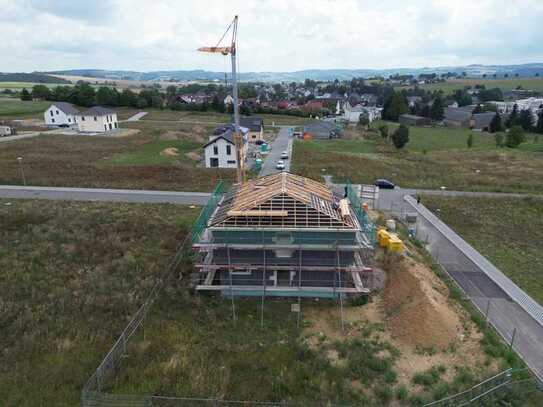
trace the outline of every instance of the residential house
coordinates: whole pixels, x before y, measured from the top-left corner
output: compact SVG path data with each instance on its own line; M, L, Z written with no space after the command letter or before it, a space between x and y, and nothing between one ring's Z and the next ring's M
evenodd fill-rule
M236 144L234 139L235 127L231 124L220 126L214 130L213 134L209 137L209 141L204 145L205 157L205 166L208 168L235 168L238 166ZM247 140L248 128L240 127L242 138L242 145L240 155L242 161L245 161L247 149Z
M382 108L375 107L371 106L364 106L360 104L355 106L351 106L349 102L346 102L343 107L344 113L344 117L348 122L353 123L358 123L361 115L365 115L370 123L376 120L380 120L382 115Z
M368 106L377 106L378 99L377 95L368 93L365 93L360 96L360 100L363 105Z
M403 114L399 116L399 123L402 124L416 126L430 125L431 121L429 118L415 115L407 114Z
M113 110L98 106L90 108L83 112L77 114L77 124L79 132L102 133L110 131L118 128L118 122L117 115Z
M71 103L63 102L54 102L44 113L44 121L47 126L71 126L77 124L77 116L79 115L79 111Z
M258 117L250 116L248 117L240 117L240 127L248 129L247 140L249 143L253 143L259 140L264 140L264 130L263 119ZM234 119L232 117L232 124Z
M198 274L196 290L216 292L230 296L250 296L338 298L351 297L369 293L373 286L371 262L373 251L371 235L374 228L363 211L354 193L337 194L326 185L314 180L285 172L281 172L234 185L221 197L205 223L205 229L194 238L193 247L196 253L195 269Z
M314 100L309 100L301 109L305 112L319 112L324 108L324 104L322 101Z
M332 122L319 120L316 120L311 122L304 126L303 131L303 139L327 139L340 138L342 135L342 131L337 125Z

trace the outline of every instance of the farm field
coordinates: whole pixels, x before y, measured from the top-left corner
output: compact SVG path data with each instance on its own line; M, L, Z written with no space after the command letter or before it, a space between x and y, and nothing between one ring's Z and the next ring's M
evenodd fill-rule
M488 198L463 198L432 196L424 196L424 204L493 263L497 267L537 301L543 305L543 257L541 252L543 239L543 200L526 198L522 199Z
M33 86L36 85L44 85L50 87L55 87L64 84L54 83L43 83L23 82L0 82L0 89L4 89L21 90L25 88L30 91Z
M208 127L202 126L193 126L176 123L164 123L159 126L155 123L134 122L125 125L138 133L123 137L77 136L45 135L10 143L0 143L0 184L21 184L21 176L16 157L23 157L25 177L29 185L42 186L54 186L174 190L181 191L211 191L219 179L230 181L235 176L234 171L223 169L207 169L200 166L199 161L202 155L201 147L207 138Z
M0 267L3 271L0 279L1 305L0 324L3 330L0 339L0 399L5 406L73 406L79 404L81 388L147 295L157 276L162 273L172 257L176 247L183 239L199 210L168 204L79 203L62 201L0 200Z
M471 149L467 148L466 142L469 131L460 129L410 127L410 141L403 151L397 151L390 143L383 140L376 133L353 130L346 134L346 139L326 141L298 141L294 142L293 161L293 172L320 180L324 174L332 175L337 183L350 179L356 183L372 183L378 178L386 178L405 188L421 188L438 189L444 185L450 190L543 193L543 180L540 176L543 171L543 140L537 143L533 143L533 135L528 135L528 141L517 149L495 148L494 136L484 133L473 132L474 143ZM391 133L394 126L389 125Z
M467 86L473 87L477 84L484 84L488 88L499 88L503 91L510 91L517 88L519 86L526 90L532 90L540 92L543 92L543 78L527 78L505 79L495 79L481 78L479 79L460 79L452 80L442 83L418 85L420 88L431 91L436 90L441 90L446 94L451 94L457 89L462 89ZM408 87L396 87L397 90L405 89Z
M389 278L382 292L365 305L347 304L344 310L346 333L342 333L337 302L302 300L301 326L297 329L296 316L290 310L290 301L267 299L264 306L264 325L260 324L260 299L235 299L237 322L231 320L231 301L225 297L195 296L182 291L168 290L156 302L145 323L145 331L136 334L117 377L106 391L121 394L131 394L261 401L294 401L308 406L326 402L350 405L419 405L465 388L510 364L517 365L517 361L489 330L482 333L458 301L451 297L448 289L425 262L423 255L416 254L411 259L401 261L380 258ZM422 281L432 287L430 292L424 292ZM430 320L420 315L432 315L431 324L424 325ZM526 405L536 405L525 399Z
M43 113L51 103L47 101L22 101L16 98L7 98L0 98L0 119L15 118L43 118Z

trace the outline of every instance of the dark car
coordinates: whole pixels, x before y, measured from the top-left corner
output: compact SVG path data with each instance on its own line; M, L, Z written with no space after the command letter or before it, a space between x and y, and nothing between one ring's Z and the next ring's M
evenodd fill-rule
M388 180L384 179L377 179L374 184L376 186L377 186L382 189L393 189L395 188L395 184Z
M256 146L257 145L261 145L265 143L264 140L259 140L261 139L255 141Z
M65 124L60 124L59 127L62 128L66 128L71 127L69 125L64 123Z

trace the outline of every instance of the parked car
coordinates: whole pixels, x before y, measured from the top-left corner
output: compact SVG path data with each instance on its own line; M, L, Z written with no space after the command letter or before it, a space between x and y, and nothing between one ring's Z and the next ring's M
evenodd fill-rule
M66 128L70 127L68 124L64 123L62 124L60 124L59 127L62 128Z
M284 160L287 159L288 159L289 155L288 157L288 153L287 151L283 151L281 154L280 158Z
M279 160L276 165L276 169L280 170L284 170L285 169L285 165L283 161L281 160Z
M265 143L265 141L263 140L259 140L261 139L255 141L256 146L257 145L261 145Z
M382 189L393 189L395 188L395 184L388 180L384 179L377 179L374 184L376 186L377 186Z

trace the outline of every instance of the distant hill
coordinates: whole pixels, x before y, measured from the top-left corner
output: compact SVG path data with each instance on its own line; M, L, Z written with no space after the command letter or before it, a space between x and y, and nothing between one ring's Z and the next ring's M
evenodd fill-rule
M312 69L290 72L240 72L240 80L245 81L280 82L298 82L308 79L325 81L330 80L348 80L354 77L361 77L388 76L398 74L402 75L439 74L450 72L461 74L465 72L468 77L475 78L484 75L490 76L494 74L502 78L506 73L510 77L517 75L521 77L533 77L537 74L543 78L543 62L518 65L480 65L413 68L369 69ZM119 79L146 81L194 81L198 80L205 81L224 81L224 72L217 72L201 70L191 70L157 71L145 72L114 70L88 69L75 69L49 72L43 72L43 74L72 75L92 78Z
M70 82L64 79L40 73L0 73L0 82L18 82L41 83L50 83L65 84L69 84Z

